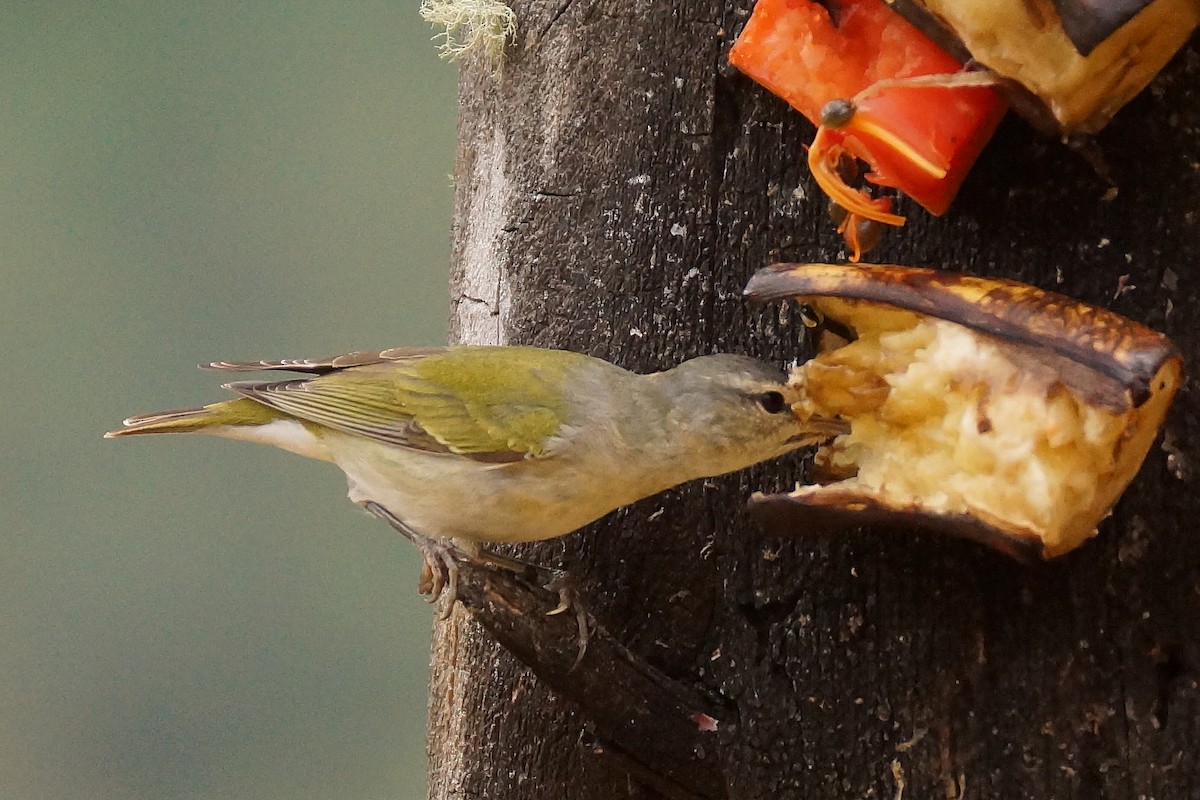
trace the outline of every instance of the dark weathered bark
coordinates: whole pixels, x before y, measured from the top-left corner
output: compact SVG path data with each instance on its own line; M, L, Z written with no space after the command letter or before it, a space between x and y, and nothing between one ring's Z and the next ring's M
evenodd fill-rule
M865 530L844 536L771 540L749 523L742 504L751 489L784 487L802 472L800 458L685 487L637 504L559 542L523 548L523 555L551 563L564 558L601 632L575 673L571 620L541 617L551 598L507 576L466 575L467 606L437 630L431 706L431 796L490 800L641 797L816 798L905 797L1195 799L1200 790L1200 549L1196 541L1199 417L1194 392L1185 388L1142 472L1094 541L1056 562L1026 568L973 544L926 535ZM747 307L739 292L753 270L774 260L833 260L842 249L802 160L812 127L778 101L722 64L751 2L630 3L559 0L515 3L522 30L498 78L480 63L463 68L453 334L471 342L529 343L581 350L639 370L659 369L705 351L742 351L781 361L804 353L802 326L780 310ZM1115 198L1083 157L1011 118L1000 128L947 217L937 220L912 207L909 227L890 235L871 258L1018 278L1114 309L1173 334L1190 366L1200 357L1200 310L1200 49L1194 44L1097 139L1117 184ZM622 723L621 704L646 724L646 685L664 687L649 728ZM503 638L541 677L495 642Z

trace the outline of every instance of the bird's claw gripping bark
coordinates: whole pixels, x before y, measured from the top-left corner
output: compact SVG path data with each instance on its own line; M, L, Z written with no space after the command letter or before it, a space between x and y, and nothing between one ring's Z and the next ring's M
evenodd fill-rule
M457 559L467 556L451 544L436 540L426 539L422 542L415 542L425 559L425 566L417 588L420 593L427 596L427 601L432 604L437 604L444 599L438 606L438 619L448 618L458 597L459 573Z
M559 604L545 615L553 616L573 611L576 618L578 651L576 658L571 668L572 671L579 666L586 652L587 646L590 640L590 620L586 609L580 601L574 589L568 573L564 570L550 569L551 579L545 586L547 590L557 592L559 599Z
M558 594L559 602L546 616L553 616L574 611L577 627L578 654L571 669L578 667L584 657L590 637L589 615L579 600L566 571L547 567L485 551L474 553L466 552L450 541L430 538L419 533L384 507L372 501L367 501L361 504L365 510L384 521L416 546L424 556L425 564L418 587L420 593L428 596L429 603L439 604L438 614L440 619L448 618L458 597L459 573L458 561L466 559L511 571L519 575L527 575L531 571L551 576L543 587Z

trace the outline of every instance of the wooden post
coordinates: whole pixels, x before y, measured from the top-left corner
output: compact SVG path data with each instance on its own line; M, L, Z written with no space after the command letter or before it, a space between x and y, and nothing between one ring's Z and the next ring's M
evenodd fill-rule
M541 614L553 604L547 592L509 576L465 570L464 606L436 630L431 703L431 798L611 800L618 797L789 798L1196 798L1200 789L1200 451L1200 415L1194 390L1185 388L1142 472L1094 541L1056 562L1025 568L978 546L929 535L861 531L837 537L770 539L749 522L742 505L752 488L780 489L803 474L799 457L649 498L560 541L520 549L523 557L567 565L598 627L596 639L576 671L571 621ZM802 324L787 313L743 303L740 290L753 270L775 260L838 260L843 249L803 163L811 125L725 64L725 52L749 13L750 1L624 2L514 2L520 29L500 73L469 61L462 70L452 329L455 339L477 343L524 343L580 350L638 370L656 370L708 351L745 352L781 362L804 353ZM1200 361L1200 50L1194 43L1096 140L1116 183L1111 188L1081 155L1010 118L1001 126L947 217L937 220L910 206L910 225L889 235L871 259L1017 278L1119 311L1173 335L1192 370Z

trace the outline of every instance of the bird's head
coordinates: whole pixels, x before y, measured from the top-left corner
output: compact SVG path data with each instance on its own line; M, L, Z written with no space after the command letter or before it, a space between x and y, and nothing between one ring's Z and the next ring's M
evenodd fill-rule
M788 386L783 372L777 367L746 356L719 354L692 359L668 371L651 376L669 407L663 433L673 444L669 449L674 450L679 458L694 460L698 477L730 472L830 438L842 431L838 422L800 421L791 409L797 398L797 390Z

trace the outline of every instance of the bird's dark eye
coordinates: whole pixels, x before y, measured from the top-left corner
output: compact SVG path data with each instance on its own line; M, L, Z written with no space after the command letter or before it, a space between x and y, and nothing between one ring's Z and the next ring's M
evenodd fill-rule
M788 405L785 400L784 396L778 391L768 391L758 396L757 401L762 408L768 413L773 414L781 413L788 409Z

